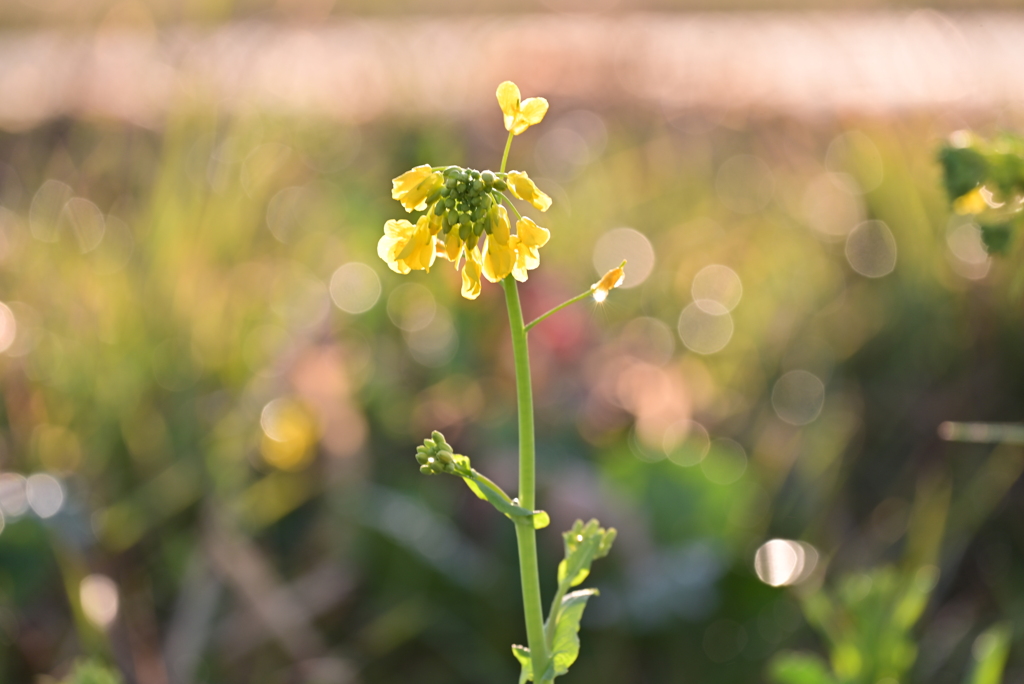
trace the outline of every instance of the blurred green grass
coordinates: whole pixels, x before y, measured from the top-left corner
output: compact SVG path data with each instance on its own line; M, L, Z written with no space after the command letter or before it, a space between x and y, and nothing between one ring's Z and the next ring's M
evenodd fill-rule
M391 274L374 253L383 222L405 214L388 196L390 178L423 161L496 167L502 141L474 121L378 122L358 128L251 113L229 117L210 110L181 110L158 133L100 121L65 120L0 138L0 291L19 328L0 364L3 472L58 476L65 495L60 513L7 515L0 539L0 671L5 682L64 672L82 653L106 657L135 682L495 681L516 676L508 644L521 638L511 529L461 488L419 476L413 446L435 428L504 484L514 479L514 408L505 318L496 286L471 303L458 297L457 275L441 262L428 274ZM558 108L541 127L517 140L510 165L528 170L555 199L541 268L522 289L527 318L584 289L600 275L594 251L626 252L636 274L653 255L646 280L542 324L531 337L538 407L541 495L554 524L541 538L542 567L553 567L561 551L559 530L592 513L621 531L615 552L592 577L602 594L585 620L582 657L566 681L761 681L771 656L784 650L827 651L800 615L800 602L843 578L889 564L938 567L940 580L914 636L921 646L913 681L961 681L975 634L998 620L1022 621L1019 455L1013 448L941 443L935 431L942 420L1016 420L1021 414L1020 306L1010 286L1014 265L980 259L946 204L934 155L945 124L929 116L821 122ZM754 551L772 537L804 540L821 554L815 571L794 589L770 588L754 574ZM724 319L693 308L693 278L712 263L729 267L743 284L727 339L716 326ZM82 607L81 581L96 572L116 581L121 609L108 630L98 629ZM920 485L943 482L950 495L917 522L921 544L907 542ZM811 375L823 390L786 399L784 378L794 370ZM688 420L708 432L707 456L687 467L700 443L676 439ZM865 219L885 222L886 233L852 232ZM333 275L351 262L366 268Z

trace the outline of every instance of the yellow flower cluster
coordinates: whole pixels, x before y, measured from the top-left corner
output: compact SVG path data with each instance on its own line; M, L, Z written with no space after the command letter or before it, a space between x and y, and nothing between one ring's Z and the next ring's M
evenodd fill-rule
M543 212L551 207L551 198L538 188L525 171L500 172L480 171L455 166L439 167L420 165L393 179L392 197L400 202L407 212L425 211L414 224L404 219L388 220L378 244L378 255L397 273L406 274L414 270L429 271L437 255L453 263L462 273L462 296L468 299L477 299L481 290L481 276L495 284L510 275L521 282L528 280L528 272L540 264L539 249L548 242L551 233L529 218L520 216L512 233L509 215L503 202L508 200L505 191ZM543 98L520 99L519 89L511 81L499 85L497 96L510 135L517 135L542 120L549 106Z

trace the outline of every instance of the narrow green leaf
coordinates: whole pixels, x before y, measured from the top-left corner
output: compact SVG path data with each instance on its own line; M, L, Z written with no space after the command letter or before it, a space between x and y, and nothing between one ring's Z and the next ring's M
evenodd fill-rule
M590 597L600 594L597 589L590 588L577 591L566 595L563 599L555 630L552 648L552 663L554 670L554 676L560 676L565 674L578 657L580 645L578 633L583 612Z
M487 497L479 486L471 479L467 478L463 478L463 480L466 484L477 497L483 500L488 500Z
M779 684L835 684L835 680L826 664L815 655L802 653L788 652L775 657L770 666L770 677Z
M971 671L964 684L1000 684L1008 655L1011 637L1011 625L1007 621L990 627L975 640L972 650L974 663Z
M519 662L521 666L521 672L519 684L525 684L526 682L533 681L532 666L532 662L529 648L516 644L512 644L512 652L514 656Z

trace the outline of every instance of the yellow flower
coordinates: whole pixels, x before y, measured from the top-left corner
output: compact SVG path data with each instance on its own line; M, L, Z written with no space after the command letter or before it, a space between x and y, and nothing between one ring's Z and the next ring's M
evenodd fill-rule
M515 255L508 244L502 245L495 240L487 239L483 257L483 274L491 283L498 283L512 272Z
M462 286L461 293L464 298L472 300L476 299L479 295L481 291L481 256L477 249L467 250L467 259L462 271Z
M954 212L958 214L978 214L983 212L989 208L980 187L956 199L953 204Z
M613 289L621 285L625 277L624 270L626 262L625 259L619 266L609 271L596 283L591 286L591 290L595 301L602 302L607 299L609 292Z
M513 250L515 257L512 273L516 280L524 283L527 279L528 275L527 271L537 268L540 262L539 249L547 243L550 237L550 232L546 229L537 225L532 219L525 217L519 220L516 225L517 235L510 238L509 246Z
M406 274L413 270L429 270L436 256L433 237L430 231L428 216L424 215L420 218L415 226L405 219L387 221L384 228L385 234L378 242L378 254L394 272Z
M517 234L524 245L533 248L540 248L547 244L550 237L550 232L545 228L539 226L531 219L527 217L523 217L516 223Z
M510 221L506 208L501 205L497 205L491 209L492 214L491 235L500 245L507 245L509 241L511 228Z
M445 239L444 244L444 252L443 256L448 260L455 263L456 270L458 269L464 244L459 235L458 230L451 230Z
M506 129L514 135L519 135L532 125L540 123L548 110L549 105L546 99L538 97L522 100L519 88L510 81L505 81L498 86L496 93L497 99L504 116L504 124Z
M507 183L513 195L518 198L528 202L540 211L545 212L550 208L552 201L550 197L539 189L529 177L526 172L512 171L507 174Z
M393 179L392 198L401 202L407 212L418 211L425 209L427 205L426 201L428 197L442 186L444 181L443 176L440 172L433 171L430 165L425 164L414 168Z

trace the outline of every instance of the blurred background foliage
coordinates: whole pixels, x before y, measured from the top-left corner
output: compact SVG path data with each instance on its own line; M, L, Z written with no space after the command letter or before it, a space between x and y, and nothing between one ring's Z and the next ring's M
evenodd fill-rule
M393 275L374 254L383 222L405 213L389 198L390 179L420 162L495 167L504 142L499 117L377 120L358 125L190 103L177 106L158 130L101 119L64 118L0 135L0 510L0 681L107 681L91 663L68 675L76 659L92 655L139 684L513 681L518 668L508 644L522 639L513 530L460 484L419 476L413 448L434 428L505 488L514 488L515 413L506 315L496 286L472 304L459 298L457 273L440 262L429 274ZM1024 682L1024 500L1020 435L963 443L939 439L942 421L1016 421L1022 412L1024 350L1015 261L989 258L978 225L951 211L935 153L952 130L946 118L925 113L815 119L553 101L547 121L516 140L510 164L528 170L556 201L544 218L553 238L522 294L528 319L580 291L625 256L628 279L604 304L581 304L540 325L531 336L538 425L540 500L553 522L540 536L542 568L554 569L561 554L560 531L591 515L620 530L616 549L591 575L600 592L583 621L582 652L566 682ZM541 576L550 597L554 570Z

